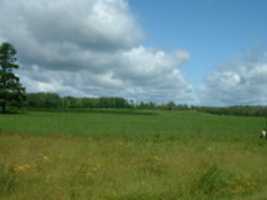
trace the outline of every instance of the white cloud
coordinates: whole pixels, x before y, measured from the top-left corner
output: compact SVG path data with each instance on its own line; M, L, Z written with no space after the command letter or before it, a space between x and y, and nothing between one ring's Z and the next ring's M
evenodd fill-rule
M17 36L18 32L23 33L22 37L27 37L26 38L36 42L41 42L45 44L52 44L61 42L73 43L79 46L89 46L96 49L104 49L125 48L130 47L135 44L140 40L142 34L132 15L129 14L127 2L120 0L76 0L75 2L71 0L59 0L55 1L49 0L48 1L42 0L37 1L33 0L17 0L13 1L5 0L0 3L2 15L14 24L5 23L2 32ZM16 29L14 29L14 25L16 25Z
M53 91L64 95L87 96L120 96L142 100L167 101L172 100L185 103L192 100L192 87L185 79L179 67L190 58L190 54L185 50L179 50L176 55L161 50L149 49L142 45L142 31L131 12L127 0L59 0L55 1L49 0L1 0L0 5L0 38L5 38L17 48L20 62L23 67L19 72L23 82L27 87L28 91Z
M204 87L200 92L200 96L203 104L224 105L253 104L252 105L262 104L267 105L267 60L266 53L262 53L255 56L246 56L242 59L240 61L236 61L229 64L223 65L217 68L214 72L209 75Z

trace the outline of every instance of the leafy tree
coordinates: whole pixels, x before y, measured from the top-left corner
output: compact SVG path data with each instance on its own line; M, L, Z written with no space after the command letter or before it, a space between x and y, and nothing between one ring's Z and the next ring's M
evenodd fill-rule
M25 90L20 83L19 78L13 73L13 69L18 69L19 67L20 66L16 64L16 51L14 47L10 44L8 43L4 43L0 44L0 106L3 113L7 112L7 106L13 106L20 107L25 99Z
M62 106L63 102L63 101L58 94L54 93L29 93L31 94L27 94L27 99L26 106L34 108L34 107L41 108L59 108Z
M167 102L166 108L169 110L174 110L176 108L176 104L172 101L171 100L168 104Z

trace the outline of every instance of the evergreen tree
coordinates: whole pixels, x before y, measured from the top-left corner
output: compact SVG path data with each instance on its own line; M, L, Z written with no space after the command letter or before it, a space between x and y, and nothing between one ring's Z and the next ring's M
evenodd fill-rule
M6 113L7 109L7 106L13 106L20 107L25 99L25 88L20 84L19 77L16 76L13 72L14 69L18 69L20 67L19 66L16 62L16 51L14 47L10 44L8 43L4 43L0 44L0 106L3 113Z

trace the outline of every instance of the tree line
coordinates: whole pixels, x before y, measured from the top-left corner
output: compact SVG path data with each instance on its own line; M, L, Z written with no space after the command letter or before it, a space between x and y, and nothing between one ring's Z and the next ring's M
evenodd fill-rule
M196 107L192 107L192 109L199 111L208 113L212 114L223 115L245 116L263 116L267 117L267 106L263 106L259 105L258 106L242 105L236 105L238 106L220 107L200 107L202 106Z
M152 110L156 109L173 110L186 110L188 109L187 105L176 105L173 101L165 104L157 104L153 102L137 102L120 97L100 97L96 98L88 97L81 97L65 96L63 97L56 93L49 93L41 92L39 93L32 93L26 94L26 100L24 104L24 107L32 109L92 109L97 108L95 109L115 108L122 109L126 108L131 109L143 109Z
M62 97L55 93L31 93L26 95L26 99L25 106L27 108L33 108L54 109L73 109L77 108L81 109L90 108L130 108L130 105L126 99L119 97L102 97L98 98L80 97L74 97L70 96Z
M163 103L159 104L152 102L137 102L123 98L119 97L101 97L97 98L81 97L71 97L73 96L62 97L55 93L32 93L26 95L26 100L25 107L28 108L58 109L95 109L93 108L100 109L110 108L117 109L122 109L126 108L131 109L161 110L176 111L184 111L188 110L220 115L226 115L249 116L267 116L267 106L236 106L224 107L192 106L184 104L177 104L173 102Z

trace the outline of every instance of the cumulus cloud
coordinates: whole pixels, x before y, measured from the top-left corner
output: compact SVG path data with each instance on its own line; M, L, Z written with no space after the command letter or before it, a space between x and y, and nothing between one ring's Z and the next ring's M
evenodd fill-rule
M111 60L109 62L112 66L100 72L95 72L86 68L79 70L79 72L74 72L70 70L59 71L40 67L36 65L21 70L22 79L29 90L46 91L54 91L65 95L70 94L77 96L125 96L125 97L139 100L156 101L160 102L174 100L181 102L192 101L192 86L188 84L183 75L177 66L175 58L170 57L163 52L145 49L144 47L139 47L123 52L119 53Z
M179 66L184 63L190 58L190 54L185 50L179 50L176 55L160 50L146 48L142 43L143 33L130 9L127 0L59 0L55 1L49 0L0 0L0 37L14 44L17 49L22 68L19 72L23 82L29 91L47 91L58 92L63 95L88 96L120 96L142 100L187 102L192 100L192 87L185 79Z
M201 89L200 96L202 104L225 105L258 105L267 104L267 58L266 53L258 53L253 55L247 55L237 61L234 61L228 64L223 65L219 67L212 73L208 77L205 83L204 88Z

